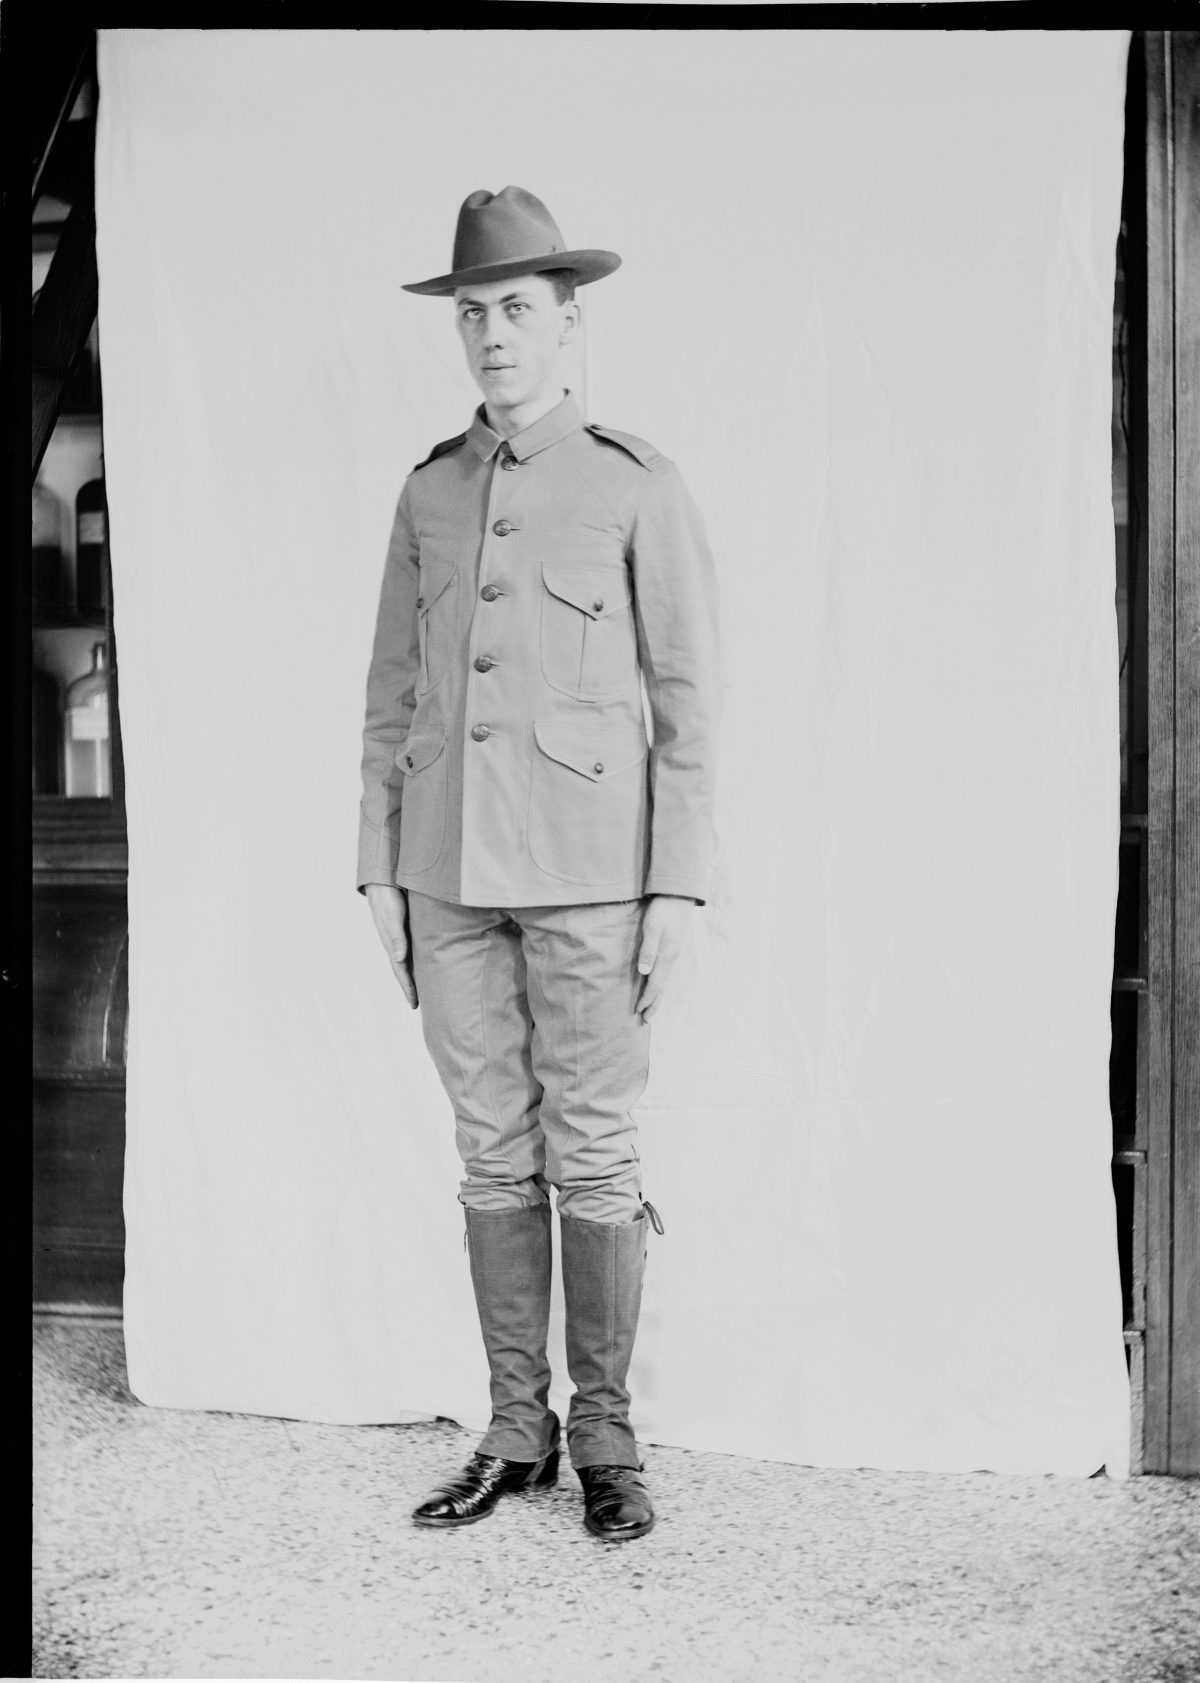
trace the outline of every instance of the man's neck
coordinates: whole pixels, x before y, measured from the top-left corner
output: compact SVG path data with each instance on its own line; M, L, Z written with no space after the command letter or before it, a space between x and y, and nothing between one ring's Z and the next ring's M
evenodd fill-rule
M485 402L485 414L488 424L499 437L507 439L526 429L559 405L568 394L562 386L556 386L552 392L533 398L510 409L497 410Z

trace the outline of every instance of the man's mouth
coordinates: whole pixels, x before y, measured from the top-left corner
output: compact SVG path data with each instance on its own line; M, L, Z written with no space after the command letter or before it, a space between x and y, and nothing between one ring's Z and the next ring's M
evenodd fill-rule
M494 363L488 363L481 366L484 372L493 372L504 371L512 369L515 365Z

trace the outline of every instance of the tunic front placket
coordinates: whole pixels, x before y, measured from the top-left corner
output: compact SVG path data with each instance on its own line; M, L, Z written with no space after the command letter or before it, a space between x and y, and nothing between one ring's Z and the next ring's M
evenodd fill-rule
M528 575L528 497L524 494L531 468L502 445L493 456L468 647L463 733L462 828L460 894L468 904L504 903L507 886L522 872L525 839L530 733L524 718L525 662L538 651L530 630L538 623L537 580Z

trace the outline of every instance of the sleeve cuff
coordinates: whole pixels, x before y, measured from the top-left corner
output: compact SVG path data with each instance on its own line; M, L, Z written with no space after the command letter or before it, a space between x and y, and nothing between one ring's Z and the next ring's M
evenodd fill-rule
M393 840L386 830L377 829L364 814L360 823L357 866L357 885L360 891L370 883L395 885L398 862L398 840Z

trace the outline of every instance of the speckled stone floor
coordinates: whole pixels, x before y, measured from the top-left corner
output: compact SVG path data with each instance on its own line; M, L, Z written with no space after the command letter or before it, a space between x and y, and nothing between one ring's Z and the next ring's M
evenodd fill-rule
M35 1677L451 1679L464 1683L605 1683L618 1679L912 1683L947 1679L959 1683L1196 1683L1200 1678L1200 1485L1152 1478L1128 1481L829 1471L651 1446L646 1462L661 1517L651 1536L619 1547L597 1544L582 1530L578 1481L568 1471L551 1493L506 1499L490 1520L454 1533L417 1530L408 1508L469 1453L473 1441L452 1423L356 1428L142 1408L127 1390L119 1327L46 1319L35 1324Z

